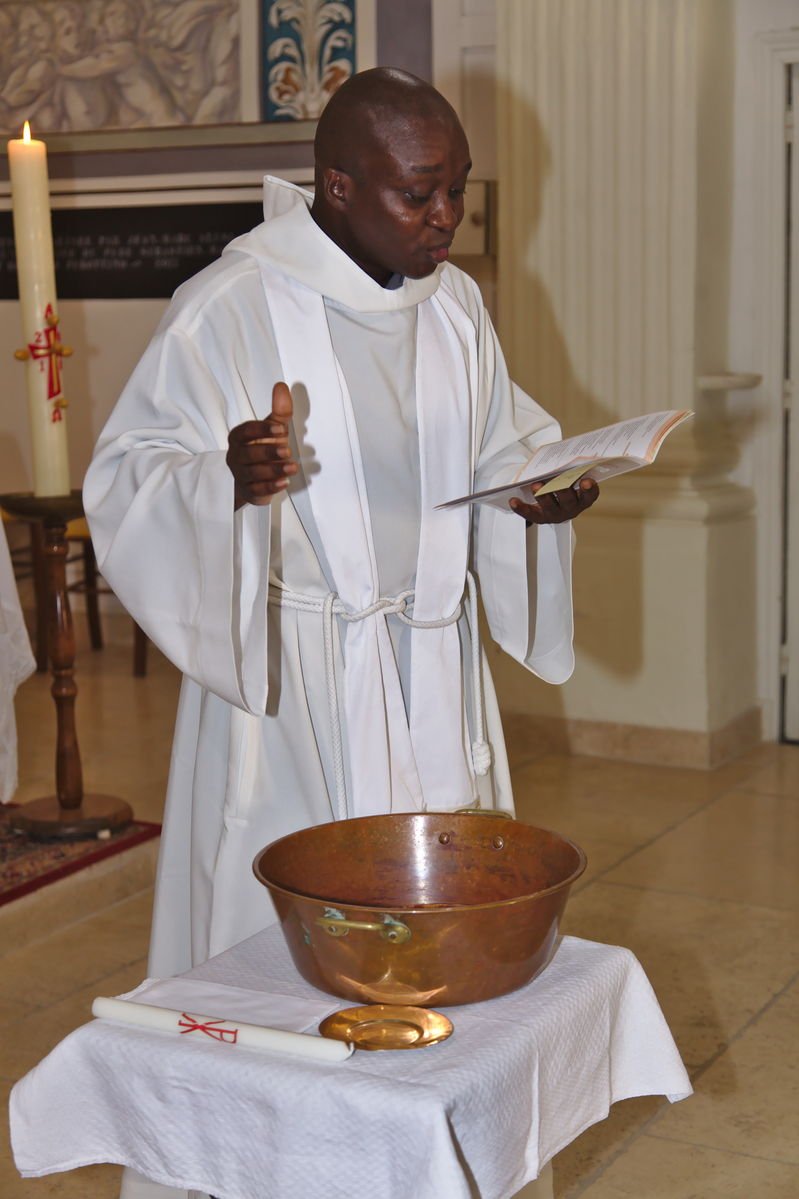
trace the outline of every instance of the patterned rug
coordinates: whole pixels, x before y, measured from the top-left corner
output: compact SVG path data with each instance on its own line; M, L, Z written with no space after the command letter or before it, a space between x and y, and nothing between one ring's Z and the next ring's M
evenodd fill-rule
M78 841L36 841L11 831L9 827L10 813L7 808L0 815L0 906L95 863L159 836L161 829L160 824L135 821L106 840L89 839Z

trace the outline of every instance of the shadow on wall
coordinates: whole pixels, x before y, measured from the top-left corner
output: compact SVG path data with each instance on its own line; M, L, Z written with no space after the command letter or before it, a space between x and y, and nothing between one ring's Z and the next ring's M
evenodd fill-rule
M8 432L0 432L0 477L2 481L1 490L8 493L29 489L28 479L28 470L21 443L20 438L16 433Z
M727 365L726 318L729 306L729 229L720 218L713 245L687 264L688 276L671 276L665 221L683 220L687 250L690 216L641 210L652 181L643 164L627 195L620 192L622 173L632 162L630 145L621 142L600 180L592 174L592 155L581 154L584 132L553 119L545 128L536 110L500 85L499 272L499 327L513 378L561 421L565 436L605 425L637 412L670 407L704 407L695 400L694 371L722 372ZM577 717L709 734L726 729L757 708L753 677L754 611L750 493L729 479L736 455L725 448L723 400L719 396L665 448L656 465L640 474L607 482L596 508L576 521L577 550L574 573L576 673L566 692L546 689L511 663L497 663L498 686L505 711ZM720 135L731 119L731 106L703 93L697 103L699 124ZM709 191L701 169L698 178L699 232L717 210L725 176L720 163L718 186ZM668 319L660 322L651 294L651 271L662 265ZM737 597L725 614L713 605L719 592ZM694 269L701 287L696 315L689 277ZM574 112L575 120L593 120L585 102ZM690 308L674 315L681 296ZM672 252L679 252L682 224Z
M561 223L559 244L542 242L542 225L550 206L558 202L552 188L553 175L567 169L557 148L550 141L535 110L514 98L515 119L524 130L525 158L503 156L500 144L499 215L499 331L512 377L559 421L565 438L619 420L613 397L593 390L579 377L562 319L543 274L569 270L569 278L562 294L569 307L583 311L585 324L590 328L588 262L572 262L565 238L569 231ZM601 495L595 507L574 524L577 546L574 562L575 641L576 665L574 681L579 687L581 659L590 657L611 673L621 677L634 676L642 666L642 551L640 522L614 519L611 535ZM503 710L516 713L532 711L552 717L565 715L563 692L540 681L495 649L491 659ZM497 82L499 112L508 111L508 97ZM623 613L610 599L624 588ZM603 487L605 493L625 481L612 481ZM524 214L524 225L513 204L520 203ZM613 536L612 552L608 553L608 539Z

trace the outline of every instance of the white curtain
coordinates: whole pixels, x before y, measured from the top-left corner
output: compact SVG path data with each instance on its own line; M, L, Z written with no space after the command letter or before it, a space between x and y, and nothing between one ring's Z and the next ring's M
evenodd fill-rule
M688 406L694 391L694 348L697 139L697 72L699 18L707 4L688 0L505 0L497 5L499 258L498 262L500 335L515 379L573 433L647 411Z

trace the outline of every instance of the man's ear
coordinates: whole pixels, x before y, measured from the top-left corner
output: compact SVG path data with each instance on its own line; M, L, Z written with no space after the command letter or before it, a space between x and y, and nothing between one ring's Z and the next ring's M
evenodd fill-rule
M329 206L337 211L341 211L347 208L352 198L353 182L352 177L340 170L333 168L325 168L323 176L323 186L325 198Z

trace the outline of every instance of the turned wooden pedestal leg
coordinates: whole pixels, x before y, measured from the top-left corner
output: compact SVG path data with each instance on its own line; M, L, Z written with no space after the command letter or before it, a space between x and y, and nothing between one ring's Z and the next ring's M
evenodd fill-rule
M75 640L66 584L66 520L55 513L44 518L44 548L48 621L48 639L53 680L51 691L55 702L57 723L56 752L56 795L34 800L20 807L11 817L11 827L30 836L43 839L75 839L96 836L98 832L121 828L132 820L132 810L126 802L112 796L84 794L81 763L75 724L75 702L77 691L74 675Z

